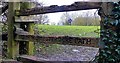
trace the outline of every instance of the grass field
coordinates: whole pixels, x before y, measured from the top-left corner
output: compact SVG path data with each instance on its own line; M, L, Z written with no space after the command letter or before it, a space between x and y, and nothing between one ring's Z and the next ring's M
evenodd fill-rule
M62 36L60 35L65 36L71 36L84 37L99 37L99 32L100 27L98 26L63 26L49 25L35 25L37 26L39 30L39 34L43 36L53 36L58 35ZM98 33L96 33L97 31Z

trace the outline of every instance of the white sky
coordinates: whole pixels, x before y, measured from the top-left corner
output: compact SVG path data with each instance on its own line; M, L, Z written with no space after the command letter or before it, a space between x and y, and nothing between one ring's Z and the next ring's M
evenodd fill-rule
M88 0L39 0L37 1L45 3L46 6L51 5L69 5L77 1L90 1Z
M38 2L43 2L44 6L57 5L59 6L64 5L69 5L75 2L80 1L89 1L87 0L38 0ZM57 13L53 13L47 14L50 20L50 24L51 23L53 22L57 24L60 20L60 18L63 13L64 12L61 12ZM88 10L84 11L74 11L69 13L71 13L76 12L81 14L85 13L89 11L90 13L95 14L93 13L97 10Z

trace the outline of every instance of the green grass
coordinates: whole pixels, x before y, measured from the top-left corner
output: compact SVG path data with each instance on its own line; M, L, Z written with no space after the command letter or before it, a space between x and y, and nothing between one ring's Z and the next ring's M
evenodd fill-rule
M99 32L98 28L99 30L100 28L100 26L63 26L49 25L37 25L39 24L35 25L38 27L39 33L40 35L45 36L54 36L58 35L62 36L60 35L65 36L71 36L84 37L99 37L99 33L94 32L96 31Z

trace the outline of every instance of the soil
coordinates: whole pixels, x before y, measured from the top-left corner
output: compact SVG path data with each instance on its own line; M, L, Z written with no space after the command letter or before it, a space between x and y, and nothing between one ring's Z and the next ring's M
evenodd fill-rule
M53 48L55 49L44 50L44 53L41 49L37 52L36 52L35 56L40 57L38 58L43 58L44 60L51 61L92 61L98 53L99 49L99 48L90 47L80 46L65 45L59 45L59 48L55 48L57 49ZM54 52L51 52L52 51Z

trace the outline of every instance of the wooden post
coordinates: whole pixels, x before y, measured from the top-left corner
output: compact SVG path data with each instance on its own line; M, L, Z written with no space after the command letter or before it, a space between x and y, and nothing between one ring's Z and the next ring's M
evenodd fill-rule
M15 7L14 9L15 3L13 2L9 2L8 15L8 44L7 42L8 48L8 58L12 59L16 59L14 58L18 55L19 47L19 46L17 42L15 42L14 37L14 31L13 33L14 29L14 25L15 17L14 18Z
M30 41L26 42L27 44L26 46L27 50L27 54L29 55L33 55L34 45L34 43ZM27 31L31 34L35 34L34 33L33 27L34 23L28 23L30 22L26 23L25 23L20 26L22 26L26 25L27 27L25 31ZM32 3L28 2L23 2L21 5L21 9L24 9L31 8L30 4ZM28 20L30 16L24 16L24 19L28 18Z
M30 41L29 41L27 45L28 49L28 55L33 55L34 51L33 53L34 49L34 42ZM34 29L33 31L34 27L33 29L34 23L30 23L29 25L28 23L28 30L30 34L34 34Z

